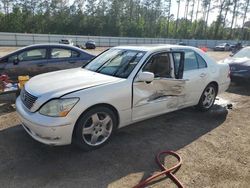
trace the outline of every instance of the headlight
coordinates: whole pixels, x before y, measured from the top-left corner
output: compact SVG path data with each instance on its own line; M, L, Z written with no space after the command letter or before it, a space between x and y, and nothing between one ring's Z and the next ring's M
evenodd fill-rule
M39 111L39 113L46 116L59 117L65 117L79 100L79 98L70 98L66 99L55 99L48 102L44 105L42 107Z

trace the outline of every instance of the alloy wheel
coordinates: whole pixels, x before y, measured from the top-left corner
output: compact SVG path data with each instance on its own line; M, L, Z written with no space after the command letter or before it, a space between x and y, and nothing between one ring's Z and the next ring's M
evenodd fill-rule
M108 114L104 112L99 112L92 114L85 122L83 126L82 133L83 141L84 139L85 143L91 146L96 146L100 145L106 141L110 136L112 132L113 127L113 123L112 119L109 114Z
M208 86L210 87L207 87L205 91L203 96L203 100L202 103L205 108L210 108L213 104L216 96L216 92L213 86Z

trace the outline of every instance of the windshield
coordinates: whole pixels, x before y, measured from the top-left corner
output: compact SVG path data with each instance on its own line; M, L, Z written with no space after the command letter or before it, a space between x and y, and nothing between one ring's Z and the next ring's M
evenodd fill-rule
M141 59L145 53L146 52L133 50L119 49L110 49L94 59L87 65L84 68L88 70L104 74L122 78L127 78L130 74L137 64Z
M250 60L250 48L245 48L236 53L233 57L238 58L249 58Z

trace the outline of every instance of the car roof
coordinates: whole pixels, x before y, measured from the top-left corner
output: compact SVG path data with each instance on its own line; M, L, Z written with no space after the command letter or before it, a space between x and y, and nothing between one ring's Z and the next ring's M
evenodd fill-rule
M65 47L74 47L72 48L80 49L78 48L70 45L58 43L42 43L40 44L33 44L25 47L23 48L32 47L41 47L50 46Z
M128 45L113 47L115 49L127 49L141 51L149 52L165 50L169 50L169 52L172 48L177 49L175 48L184 49L193 49L191 50L197 49L197 48L190 46L177 45L169 44L150 44L148 45Z
M65 44L55 43L43 43L41 44L35 44L27 46L25 46L14 51L5 55L5 56L0 57L3 58L7 56L11 55L20 51L23 50L30 48L41 47L49 47L47 46L56 47L64 47L76 50L81 53L89 54L90 55L95 56L91 54L84 50L77 47Z

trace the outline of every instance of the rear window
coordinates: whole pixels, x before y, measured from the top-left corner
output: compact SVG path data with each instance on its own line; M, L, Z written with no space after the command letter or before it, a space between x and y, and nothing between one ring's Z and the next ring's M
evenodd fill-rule
M199 69L204 68L208 67L207 66L207 64L203 58L198 54L196 54L197 59L199 67Z
M52 48L51 53L51 57L52 59L61 58L72 58L79 57L80 55L80 53L76 51L68 49L60 48Z
M205 60L197 53L191 50L182 50L185 52L184 65L184 71L194 70L197 69L206 68L207 66L207 64ZM179 72L178 71L179 64L180 60L180 54L178 53L174 53L173 56L175 63L175 73Z
M194 51L186 51L185 54L184 67L184 71L193 70L200 68L198 67L198 63L196 57L196 55Z

